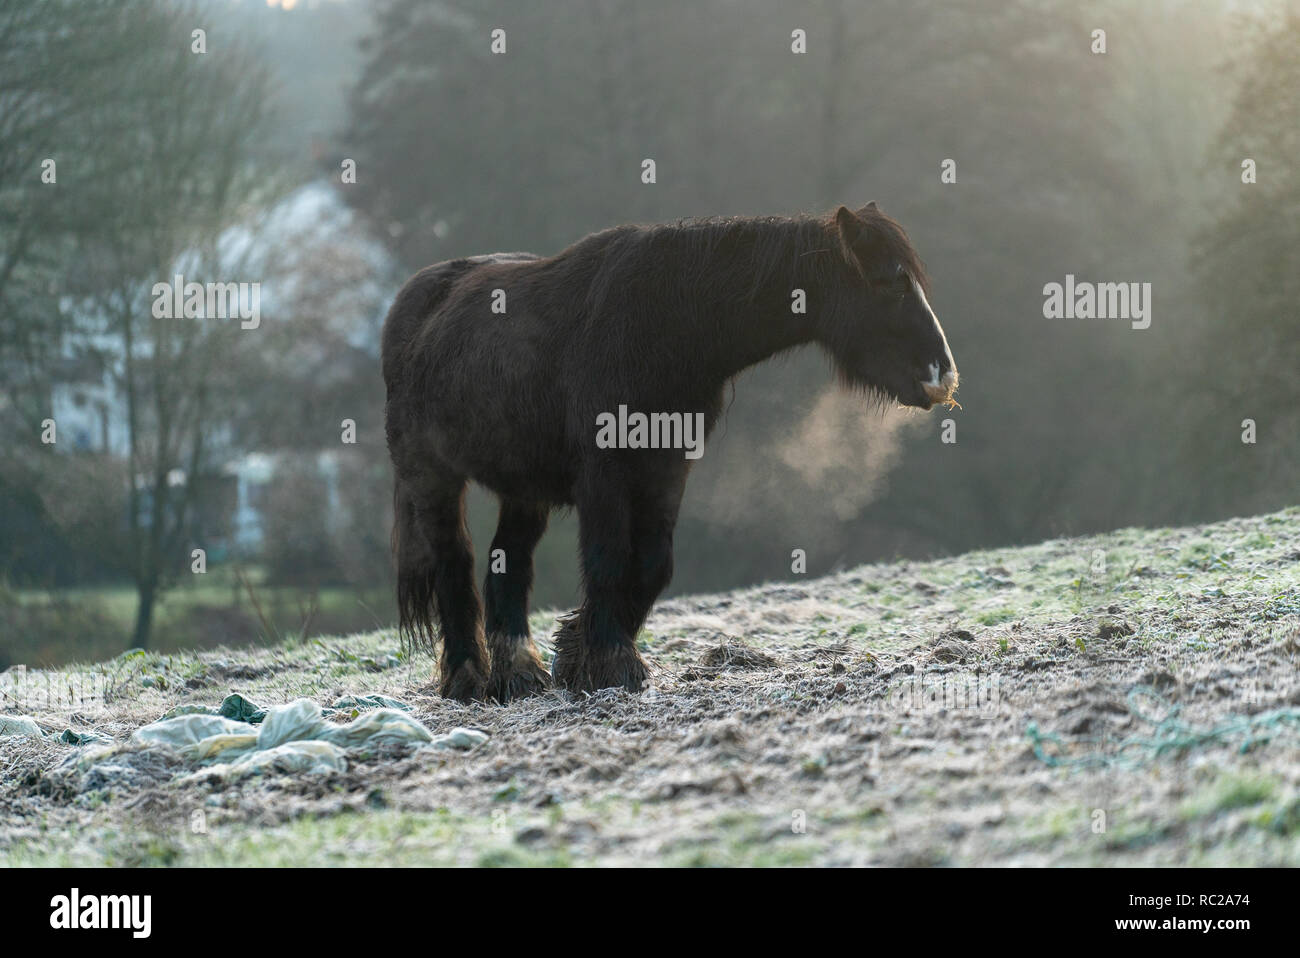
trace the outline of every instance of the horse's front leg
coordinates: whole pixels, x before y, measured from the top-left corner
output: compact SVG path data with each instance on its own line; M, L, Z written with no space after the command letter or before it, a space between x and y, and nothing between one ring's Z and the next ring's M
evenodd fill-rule
M581 608L563 624L554 639L556 654L551 669L555 684L578 692L610 687L621 687L638 692L648 677L647 667L635 649L635 606L627 592L633 562L631 505L628 487L609 469L580 491L578 498L580 557L584 596Z
M556 656L551 672L557 685L586 692L615 686L638 692L648 679L648 669L634 642L657 596L666 587L672 575L672 538L686 470L667 472L657 470L642 477L638 485L606 483L579 502L580 539L584 586L583 608L563 623L555 638Z

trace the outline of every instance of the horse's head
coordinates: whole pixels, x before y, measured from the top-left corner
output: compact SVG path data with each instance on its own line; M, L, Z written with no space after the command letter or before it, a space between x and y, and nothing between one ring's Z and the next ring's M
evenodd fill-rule
M874 202L855 212L840 206L828 227L850 269L847 293L822 319L817 338L831 354L840 375L848 384L880 392L904 404L929 410L935 403L951 403L958 384L958 372L943 330L927 300L925 270L900 224L878 210Z

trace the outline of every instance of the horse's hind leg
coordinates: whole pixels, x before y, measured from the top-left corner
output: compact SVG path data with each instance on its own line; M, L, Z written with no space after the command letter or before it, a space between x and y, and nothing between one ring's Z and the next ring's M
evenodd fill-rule
M403 632L431 645L434 614L441 630L440 692L444 697L465 701L483 698L490 664L484 638L482 605L474 580L472 545L465 520L465 479L448 480L435 474L424 474L416 480L400 479L396 499L398 531L397 542L399 607Z
M528 606L533 577L533 552L547 526L549 507L516 499L502 498L498 527L492 542L485 585L487 645L492 659L487 695L502 703L542 691L551 685L550 675L543 666L531 637L528 621Z

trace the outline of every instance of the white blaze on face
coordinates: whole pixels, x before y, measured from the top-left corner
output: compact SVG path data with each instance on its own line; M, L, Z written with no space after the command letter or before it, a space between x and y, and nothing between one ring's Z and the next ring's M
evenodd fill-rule
M918 281L912 276L912 285L919 300L933 322L937 334L943 345L944 357L949 371L943 377L943 381L940 380L941 363L937 361L929 364L930 380L922 385L937 388L943 388L956 380L956 366L942 327L937 317L934 313Z

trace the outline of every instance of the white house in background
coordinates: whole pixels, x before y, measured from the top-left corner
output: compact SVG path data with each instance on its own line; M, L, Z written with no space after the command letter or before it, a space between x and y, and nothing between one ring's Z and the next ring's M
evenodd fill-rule
M57 428L55 450L76 453L105 453L122 456L127 453L126 417L114 380L107 366L96 356L84 355L78 358L64 356L55 371L50 390L50 417L55 421Z
M263 323L282 321L276 317L295 315L294 303L303 297L319 262L313 252L326 246L360 263L369 279L350 285L330 310L347 342L377 358L384 310L396 291L395 269L388 251L367 232L330 183L317 180L294 191L260 217L255 226L231 227L216 243L220 258L239 263L239 276L260 282ZM49 409L57 427L56 451L68 455L98 454L124 458L129 452L126 399L119 385L120 339L83 333L65 338L62 357L50 384ZM262 501L277 472L290 460L311 458L329 493L332 514L338 513L338 452L261 452L236 449L231 435L218 426L214 448L227 450L220 458L222 464L209 479L223 486L234 483L233 497L227 491L222 500L233 500L233 516L222 524L231 528L228 548L255 552L263 543ZM230 281L236 277L201 277L185 265L195 257L183 256L161 281L169 281L176 272L196 281ZM170 478L179 483L186 481L183 471Z
M313 452L248 453L228 462L222 467L222 475L233 480L235 487L229 546L232 550L245 554L259 552L264 543L263 511L266 499L277 476L285 466L313 462L315 475L322 481L326 492L328 507L326 518L342 515L339 486L339 460L345 454L337 449Z

